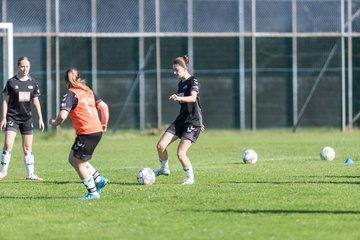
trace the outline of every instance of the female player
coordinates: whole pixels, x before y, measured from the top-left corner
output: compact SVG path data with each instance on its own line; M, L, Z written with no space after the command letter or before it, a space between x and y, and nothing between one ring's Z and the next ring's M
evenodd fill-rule
M107 104L95 95L90 88L86 85L85 80L81 79L78 70L74 68L69 68L65 74L65 83L69 91L62 97L60 111L56 119L50 119L49 122L52 126L57 126L63 123L68 116L71 118L73 127L76 132L76 138L68 157L69 162L76 171L89 193L85 196L81 198L85 200L94 199L99 199L101 191L109 181L105 177L101 176L97 170L88 162L91 158L94 151L102 136L102 133L106 131L109 117L109 113ZM97 109L101 111L101 121L99 118Z
M162 136L157 144L157 150L160 162L160 169L154 170L155 176L162 175L170 176L170 172L168 162L168 158L167 147L173 142L178 139L181 139L177 149L177 155L180 162L186 175L186 177L183 184L194 184L194 175L192 165L186 154L192 143L195 143L200 133L204 128L199 97L199 83L197 79L188 72L189 68L188 66L189 60L187 56L183 56L181 57L177 57L173 62L173 68L175 76L181 80L178 84L178 89L176 94L172 94L168 99L179 102L180 106L180 112L174 122L170 125Z
M36 81L29 75L30 67L30 60L24 56L19 58L17 62L18 72L14 77L8 80L3 91L2 114L2 120L0 124L0 130L5 129L5 142L1 158L2 170L0 173L0 181L6 178L11 156L11 152L14 145L16 135L19 129L22 136L22 146L24 154L24 162L27 173L26 180L43 180L43 179L34 174L34 156L32 152L33 134L33 121L31 109L31 102L34 105L38 116L38 120L39 128L44 132L44 126L39 99L40 91Z

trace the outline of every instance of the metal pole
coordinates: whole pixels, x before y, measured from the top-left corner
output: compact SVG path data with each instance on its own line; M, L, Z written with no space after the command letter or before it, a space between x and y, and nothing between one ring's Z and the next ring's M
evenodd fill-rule
M255 33L256 35L256 0L252 0L252 130L256 132L256 108L257 110L256 101L256 71L257 67L256 66L256 38Z
M7 0L2 0L2 22L7 22Z
M13 53L14 55L13 36L13 24L11 23L1 23L0 21L0 25L2 29L3 28L7 29L7 34L4 42L5 43L3 44L7 46L3 49L5 50L4 58L4 62L8 64L5 66L4 67L4 78L3 85L5 86L7 79L8 79L14 76L14 68L13 66L14 62L14 58Z
M296 37L297 30L297 0L292 0L292 30L293 34L292 39L292 83L293 103L293 125L295 125L298 120L298 72L297 51L298 53L297 44L297 35Z
M4 53L4 63L8 63L4 65L4 78L3 85L5 86L8 79L14 76L14 70L13 63L14 65L13 48L13 24L11 23L0 23L1 27L7 29L7 32L6 37L4 43L5 47L4 48L5 55Z
M46 31L48 34L46 38L46 77L47 75L46 83L46 97L47 101L46 102L47 106L47 110L46 115L47 113L47 119L52 116L52 106L53 108L52 99L52 95L53 97L52 90L52 64L51 39L50 32L51 34L51 0L46 0ZM47 120L46 123L47 125L47 129L51 128Z
M56 95L55 93L56 99L56 114L58 114L60 105L60 41L59 37L60 27L60 5L59 7L60 2L59 0L55 0L55 30L56 34L55 41L55 67L56 71L55 75L56 75L55 83L55 87Z
M348 125L350 129L353 127L353 61L353 57L352 50L353 52L352 37L352 0L348 0L347 8L348 14Z
M239 113L240 127L240 131L244 131L245 129L245 40L243 36L242 35L239 39L239 92ZM244 0L239 0L239 30L240 34L245 32L244 21Z
M160 37L157 34L156 38L156 73L157 93L157 126L160 130L162 123L162 105L161 92L162 94L161 87L161 58L160 53L161 55L160 44ZM160 31L160 0L155 0L155 8L156 28L156 33L158 34Z
M140 131L144 131L145 129L145 76L144 71L145 63L144 57L145 55L145 41L144 37L139 37L139 72L140 70L139 77L139 118L140 124L139 122ZM144 0L139 0L139 32L142 33L144 32Z
M7 0L2 0L2 22L7 22ZM5 87L6 83L9 78L8 77L8 67L4 64L3 67L3 87ZM3 53L6 53L8 48L7 44L7 40L6 37L3 37L3 42L2 47ZM13 63L8 62L7 55L5 54L3 54L3 63L9 63L7 64L9 65L13 65Z
M97 95L98 91L98 85L97 70L98 66L97 59L97 38L93 36L91 39L91 49L92 57L91 55L92 62L92 66L91 64L92 70L92 89ZM96 33L97 31L97 0L92 0L91 3L91 21L92 33Z
M7 70L8 74L8 78L12 77L14 75L13 66L14 60L14 56L13 49L14 51L13 40L13 25L12 23L8 23L9 27L8 28L7 40L8 48L7 54L8 64L8 68Z
M12 77L14 74L14 69L13 65L14 61L14 56L13 35L13 25L12 23L8 23L9 27L8 28L7 40L8 48L7 54L8 62L8 68L7 70L8 74L8 78Z
M193 73L193 75L195 70L194 67L194 54L193 37L188 37L188 49L189 65L190 71L194 72ZM187 7L188 13L188 33L192 33L193 31L193 0L188 0L188 5L187 3L188 9Z
M353 73L352 66L353 68L352 62L352 51L353 51L352 47L352 21L357 18L360 14L360 9L358 9L353 15L352 12L352 1L350 1L349 3L348 1L348 21L344 24L344 28L349 27L349 31L350 31L348 36L351 40L348 41L351 41L348 45L348 51L349 53L348 57L351 59L348 60L349 62L348 70L349 72L349 91L351 95L351 99L349 96L349 109L351 103L351 117L353 114ZM349 119L349 127L353 127L353 123L357 121L360 117L360 112L358 112L353 118ZM351 58L350 58L349 54L350 56L351 54ZM344 31L345 33L345 28Z
M341 0L341 67L341 104L342 102L341 111L342 116L341 121L341 130L345 132L346 122L346 104L345 93L346 89L345 82L345 40L345 36L344 27L345 29L344 20L344 0Z

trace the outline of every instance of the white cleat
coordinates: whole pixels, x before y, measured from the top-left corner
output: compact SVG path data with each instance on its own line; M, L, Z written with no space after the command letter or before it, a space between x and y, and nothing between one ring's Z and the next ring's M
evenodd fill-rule
M6 178L7 174L7 172L1 171L0 174L0 181L4 180Z
M30 176L28 176L27 175L26 180L41 181L43 181L43 178L40 177L34 174Z
M186 178L183 182L182 184L185 185L189 185L194 184L195 181L194 178Z
M170 176L170 170L168 169L160 169L156 170L153 170L153 171L156 177L157 176L161 175Z

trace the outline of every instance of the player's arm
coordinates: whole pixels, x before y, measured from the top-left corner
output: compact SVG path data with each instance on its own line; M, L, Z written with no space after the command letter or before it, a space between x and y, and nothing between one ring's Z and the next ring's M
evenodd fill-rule
M62 97L61 101L60 110L60 111L56 118L49 119L49 124L53 126L57 126L60 125L67 119L69 112L77 106L77 98L75 94L73 92L69 91Z
M41 109L40 101L39 101L38 97L34 97L32 101L35 107L38 117L39 125L39 129L40 127L41 131L44 131L45 127L43 120Z
M3 131L1 130L5 129L7 121L6 122L6 117L8 109L9 95L4 94L3 96L2 109L2 119L0 125L0 130Z
M175 94L172 95L168 98L171 100L185 102L191 103L189 102L195 102L197 98L198 92L196 91L191 91L190 96L179 96Z
M96 106L99 111L100 109L101 117L101 121L102 127L104 132L106 132L107 128L107 126L109 118L109 113L108 106L104 101L100 101L97 105L98 106Z
M59 114L58 115L55 119L50 119L49 122L50 125L55 126L61 125L67 118L69 113L67 110L60 110Z

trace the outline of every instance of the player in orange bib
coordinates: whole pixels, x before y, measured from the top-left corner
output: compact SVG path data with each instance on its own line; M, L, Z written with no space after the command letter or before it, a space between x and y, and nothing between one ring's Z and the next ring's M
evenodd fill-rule
M78 70L74 68L69 68L65 74L65 82L69 91L62 97L60 111L57 118L48 120L52 126L57 126L63 123L69 115L76 133L76 138L69 155L69 161L76 171L89 193L81 199L85 200L92 199L99 199L101 191L109 181L105 177L101 176L97 170L88 162L91 158L94 151L102 136L102 133L106 131L109 117L109 113L107 104L95 95L91 89L86 85L85 80L81 79ZM98 115L98 110L100 110L101 116L101 120Z

